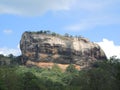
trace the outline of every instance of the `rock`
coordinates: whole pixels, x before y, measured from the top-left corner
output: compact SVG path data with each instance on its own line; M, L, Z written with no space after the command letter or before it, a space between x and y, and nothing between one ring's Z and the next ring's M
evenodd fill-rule
M24 32L20 41L20 47L22 54L24 63L29 60L33 62L52 62L62 64L74 64L79 65L85 67L91 65L89 64L97 60L105 60L106 58L106 56L104 52L100 47L98 44L91 42L87 39L82 37L74 37L64 36L56 34L51 34L36 32Z

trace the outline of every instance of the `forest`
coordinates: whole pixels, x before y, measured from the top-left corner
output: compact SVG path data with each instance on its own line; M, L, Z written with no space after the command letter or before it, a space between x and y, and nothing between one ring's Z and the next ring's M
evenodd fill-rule
M55 64L54 65L51 69L47 68L41 68L34 66L26 66L21 63L21 56L14 56L11 54L7 56L1 55L0 56L0 90L120 90L120 59L118 59L114 56L107 60L99 61L99 60L92 65L91 68L87 69L84 69L79 71L76 69L75 68L73 64L70 64L64 72Z

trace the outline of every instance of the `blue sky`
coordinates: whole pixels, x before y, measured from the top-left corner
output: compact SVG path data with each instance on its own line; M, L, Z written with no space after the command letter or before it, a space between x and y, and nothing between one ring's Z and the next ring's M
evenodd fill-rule
M99 44L105 52L108 57L112 56L113 55L117 55L120 59L120 40L119 36L120 30L120 0L0 0L0 54L2 54L7 55L11 53L15 55L19 55L20 54L19 47L19 42L21 38L22 33L25 31L31 31L48 30L62 34L67 33L71 34L72 35L81 35L85 37L91 39L89 40Z

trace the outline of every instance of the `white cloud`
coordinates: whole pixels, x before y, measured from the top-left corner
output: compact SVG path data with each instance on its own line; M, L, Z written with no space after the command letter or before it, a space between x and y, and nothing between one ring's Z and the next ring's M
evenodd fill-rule
M8 34L14 33L12 32L14 31L7 29L9 30L3 30L3 33Z
M21 52L18 44L17 48L8 48L6 47L0 48L0 54L2 54L6 56L10 54L13 54L15 56L21 55Z
M107 39L103 39L103 41L102 42L98 42L98 43L102 49L103 49L109 59L112 55L113 57L114 55L118 57L116 58L120 58L120 44L119 46L114 44L114 42Z
M0 13L5 14L13 14L20 15L33 16L40 15L48 11L53 11L64 10L68 10L70 9L72 4L75 4L73 3L77 1L75 0L0 0Z

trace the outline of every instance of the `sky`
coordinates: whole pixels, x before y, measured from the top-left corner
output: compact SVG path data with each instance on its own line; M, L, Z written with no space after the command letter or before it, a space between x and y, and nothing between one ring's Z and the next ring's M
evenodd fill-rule
M19 44L21 37L22 33L26 31L33 31L48 30L61 34L69 33L71 35L80 35L87 38L91 41L99 44L100 46L104 51L108 58L115 55L119 58L120 58L120 39L119 35L120 31L120 0L0 0L0 54L8 55L11 53L14 55L20 55L21 53L19 48Z

